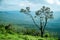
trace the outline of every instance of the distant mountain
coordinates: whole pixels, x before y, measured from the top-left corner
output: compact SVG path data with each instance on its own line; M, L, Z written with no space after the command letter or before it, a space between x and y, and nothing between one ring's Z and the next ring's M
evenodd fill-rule
M18 11L0 11L0 23L6 23L19 24L33 24L33 22L29 16L22 13ZM54 29L55 27L60 28L60 12L55 12L53 13L54 15L54 19L48 21L48 22L47 26L52 27L52 25ZM31 13L34 17L34 12L32 12ZM57 26L58 26L59 27L57 27Z
M0 11L0 22L4 22L11 23L18 23L16 24L28 23L28 22L31 23L30 19L31 21L31 18L29 16L19 12L20 11Z

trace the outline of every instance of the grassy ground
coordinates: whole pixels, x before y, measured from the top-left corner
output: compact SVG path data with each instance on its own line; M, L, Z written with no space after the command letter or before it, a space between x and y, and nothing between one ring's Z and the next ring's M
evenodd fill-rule
M0 40L57 40L57 38L52 38L54 37L48 38L50 37L46 38L42 38L38 36L34 36L28 35L23 35L19 34L21 35L17 34L10 34L6 33L8 34L0 34Z

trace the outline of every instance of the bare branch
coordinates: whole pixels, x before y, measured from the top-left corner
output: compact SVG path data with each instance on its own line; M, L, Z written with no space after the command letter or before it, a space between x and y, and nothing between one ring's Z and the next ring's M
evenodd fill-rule
M30 14L26 14L29 15L31 17L35 25L39 28L40 28L36 23L32 15Z

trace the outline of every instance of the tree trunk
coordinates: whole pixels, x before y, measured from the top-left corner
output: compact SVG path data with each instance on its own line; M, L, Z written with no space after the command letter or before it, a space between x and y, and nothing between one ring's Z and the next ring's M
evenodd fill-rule
M41 37L43 37L43 31L41 31Z
M41 37L43 37L43 33L44 34L42 22L40 22L40 25L41 29L40 27L41 33Z

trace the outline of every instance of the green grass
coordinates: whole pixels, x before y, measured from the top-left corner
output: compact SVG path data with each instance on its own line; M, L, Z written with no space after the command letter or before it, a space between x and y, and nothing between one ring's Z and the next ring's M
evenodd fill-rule
M42 38L39 36L37 36L25 35L14 34L10 34L6 33L8 34L0 34L0 40L57 40L57 38L52 38L54 37L49 38L51 37L46 38Z

